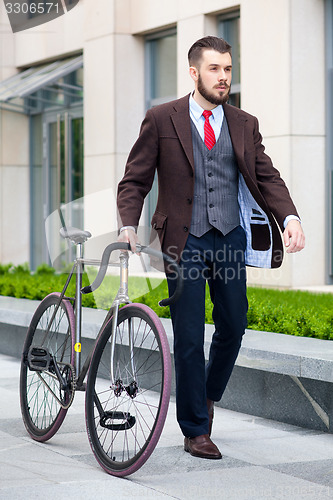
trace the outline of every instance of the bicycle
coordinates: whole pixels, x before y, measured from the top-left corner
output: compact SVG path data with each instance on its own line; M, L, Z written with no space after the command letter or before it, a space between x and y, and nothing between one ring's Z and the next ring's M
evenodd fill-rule
M61 293L51 293L42 300L34 314L27 332L22 355L20 379L20 400L22 416L26 429L33 439L42 442L49 440L59 429L73 400L76 391L85 391L85 419L90 446L98 462L107 473L120 477L132 474L144 464L154 450L162 431L168 408L171 384L171 360L169 346L164 329L157 315L147 305L131 303L128 294L128 277L129 245L125 243L113 243L105 248L101 261L83 258L83 245L91 235L88 231L71 228L61 228L61 235L76 245L76 257L71 271ZM93 346L81 369L82 294L94 292L103 280L109 265L120 266L120 284L118 292L105 318ZM178 265L169 257L148 247L138 246L137 250L155 257L162 256L177 274L177 287L173 296L162 300L159 304L164 307L176 300L181 292L182 284ZM92 285L82 288L83 269L86 264L101 265ZM76 273L75 297L66 297L66 291L70 282ZM109 263L110 255L114 250L121 250L118 263Z

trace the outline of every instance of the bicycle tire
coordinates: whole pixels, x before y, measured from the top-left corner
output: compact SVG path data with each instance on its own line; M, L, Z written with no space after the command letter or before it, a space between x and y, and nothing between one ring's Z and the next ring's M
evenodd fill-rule
M114 353L114 379L110 386L110 368L112 320L106 325L95 346L87 378L86 397L86 424L90 444L95 457L103 469L109 474L120 477L127 476L138 470L147 460L155 448L163 428L168 409L171 387L171 361L169 345L164 329L157 315L148 307L142 304L129 304L119 310L116 332L116 347ZM127 340L129 328L132 332L133 356L130 355L129 341ZM100 403L100 411L96 402Z
M58 430L66 416L67 410L60 404L63 398L63 405L67 407L69 397L73 398L75 389L75 375L72 368L74 357L74 338L75 324L73 308L70 302L66 299L62 300L53 322L54 327L45 334L50 325L53 314L59 302L59 293L51 293L43 299L34 314L28 329L24 345L21 363L20 378L20 401L22 417L27 431L34 440L42 442L49 440ZM45 352L49 353L57 359L63 372L66 370L68 379L72 387L68 388L66 392L61 390L59 382L52 370L31 370L28 361L28 352L45 347ZM45 384L46 382L60 400L60 403ZM44 363L39 360L35 362Z

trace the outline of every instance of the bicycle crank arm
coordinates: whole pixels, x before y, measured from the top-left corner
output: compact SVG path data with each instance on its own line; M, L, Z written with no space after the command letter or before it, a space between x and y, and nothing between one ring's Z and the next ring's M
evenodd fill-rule
M74 392L76 391L72 391L71 397L70 397L68 402L66 404L58 397L50 386L44 379L41 373L37 371L37 374L40 379L43 383L48 389L53 396L63 409L68 409L72 403L74 398ZM51 377L55 378L54 375L48 373ZM42 373L46 373L48 372L44 372Z

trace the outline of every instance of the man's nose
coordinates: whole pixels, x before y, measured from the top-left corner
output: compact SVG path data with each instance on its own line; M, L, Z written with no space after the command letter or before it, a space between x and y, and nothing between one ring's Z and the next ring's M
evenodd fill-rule
M225 81L227 79L226 74L224 70L221 70L218 76L219 81Z

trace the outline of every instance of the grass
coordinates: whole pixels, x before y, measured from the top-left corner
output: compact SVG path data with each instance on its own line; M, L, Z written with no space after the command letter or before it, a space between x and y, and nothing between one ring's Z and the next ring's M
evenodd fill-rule
M331 340L333 340L333 295L329 294L259 288L255 287L248 287L248 294L249 307L248 314L248 328L262 331L266 331ZM67 274L56 274L54 270L44 265L39 267L35 273L31 273L27 265L15 266L9 265L0 265L0 295L40 300L53 291L61 291L66 280ZM131 299L135 302L141 302L147 304L161 317L170 317L169 307L163 308L158 306L158 301L168 296L166 280L151 279L148 286L146 278L130 277L129 289ZM99 290L93 294L83 295L83 305L87 307L109 308L118 289L119 277L107 276ZM212 323L212 306L207 289L206 300L206 323ZM88 269L83 278L83 286L92 281L95 271ZM67 295L74 296L74 281L70 286Z
M279 290L258 288L249 287L248 292L249 307L248 316L248 327L252 329L282 333L308 337L314 337L322 339L333 340L333 295L329 293L313 293L302 291Z

